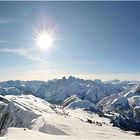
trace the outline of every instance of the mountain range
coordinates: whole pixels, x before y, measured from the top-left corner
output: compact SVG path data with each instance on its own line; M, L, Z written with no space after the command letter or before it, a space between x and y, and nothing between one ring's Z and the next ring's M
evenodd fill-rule
M0 111L1 109L0 118L0 131L3 136L12 127L25 128L38 131L49 134L58 135L73 135L64 127L54 124L54 128L52 125L52 121L49 125L46 120L51 120L43 115L53 117L68 118L70 119L75 118L79 119L81 122L101 126L105 123L111 127L111 122L115 126L128 131L140 132L140 81L122 81L116 80L103 82L100 80L85 80L77 78L71 76L67 78L57 79L46 81L27 81L15 80L0 82ZM86 112L86 117L76 117L75 111L80 114ZM101 120L101 122L92 119L97 115L97 120ZM104 118L108 121L103 122ZM132 136L128 134L129 138Z

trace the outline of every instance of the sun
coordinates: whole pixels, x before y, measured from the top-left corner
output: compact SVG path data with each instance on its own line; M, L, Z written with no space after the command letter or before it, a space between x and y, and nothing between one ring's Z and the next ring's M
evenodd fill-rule
M39 50L44 52L47 51L53 47L54 43L54 39L52 35L48 32L44 30L44 31L41 32L37 34L35 41L36 40L35 44L36 42L36 46L40 49Z

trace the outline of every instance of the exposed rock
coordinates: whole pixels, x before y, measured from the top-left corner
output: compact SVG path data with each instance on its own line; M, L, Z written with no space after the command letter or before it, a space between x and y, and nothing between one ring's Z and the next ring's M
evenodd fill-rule
M0 133L2 134L8 129L6 128L13 127L19 127L30 128L32 124L32 120L37 118L38 117L40 116L38 115L24 107L17 104L1 96L0 97Z
M135 110L130 110L132 111L124 112L123 112L117 116L114 115L114 116L111 121L112 124L113 122L113 126L116 126L122 129L127 130L136 131L140 132L140 110L138 111L137 109L137 113Z

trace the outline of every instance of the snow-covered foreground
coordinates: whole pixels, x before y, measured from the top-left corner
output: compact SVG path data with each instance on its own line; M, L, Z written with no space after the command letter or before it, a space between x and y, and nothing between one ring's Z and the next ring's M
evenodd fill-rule
M40 140L38 139L45 140L82 140L80 139L87 140L94 140L92 139L101 140L110 140L114 139L118 140L132 140L139 139L139 136L132 135L132 132L125 132L116 127L112 127L107 118L102 118L95 114L91 114L80 109L73 110L67 109L63 109L59 106L56 106L52 105L45 101L39 98L37 98L31 95L11 96L12 95L4 97L8 99L11 101L20 108L24 109L25 110L30 110L35 113L39 115L40 116L32 120L32 125L28 128L14 128L16 127L9 128L5 136L0 138L2 140L32 140L30 139L36 140ZM87 119L92 120L92 124L87 122ZM25 118L28 120L28 117Z
M139 137L133 136L131 136L127 134L117 131L110 130L112 131L107 130L107 129L102 132L102 130L97 130L99 131L94 130L91 132L90 130L88 131L85 130L85 133L81 136L78 137L74 136L58 136L54 135L46 134L39 132L38 132L31 130L25 130L21 128L10 128L8 129L8 133L5 137L1 138L0 139L3 140L119 140L117 139L122 140L139 140ZM108 133L105 132L109 131L108 132ZM113 134L110 133L114 132L113 133ZM94 134L91 134L92 133Z

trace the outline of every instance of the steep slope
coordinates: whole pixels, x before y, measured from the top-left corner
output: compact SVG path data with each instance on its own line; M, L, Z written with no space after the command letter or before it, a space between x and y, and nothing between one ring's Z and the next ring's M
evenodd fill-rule
M34 95L38 97L42 98L53 103L61 103L67 98L73 95L76 95L79 99L84 100L88 100L94 103L96 103L106 96L110 96L112 94L118 93L124 90L124 87L120 85L117 85L109 83L104 83L99 80L93 80L95 81L88 80L84 80L70 76L67 80L65 77L61 79L49 81L40 87Z
M135 85L129 90L127 90L118 94L115 94L102 99L97 105L101 108L102 108L104 112L113 112L111 111L117 112L118 109L118 111L121 110L127 110L131 108L135 108L133 107L138 106L140 105L140 85L138 84L139 85Z
M13 127L24 128L30 129L43 132L44 133L52 133L57 135L62 134L66 135L65 134L64 132L56 128L54 128L47 124L43 115L44 113L53 114L53 113L56 114L56 111L53 109L56 107L39 98L35 97L31 95L22 95L18 96L8 95L4 97L2 96L0 96L0 133L3 135L9 127ZM49 128L51 131L46 130Z
M25 81L17 80L13 81L13 80L8 81L0 82L0 95L15 95L28 94L32 94L43 99L52 103L58 104L62 103L65 99L73 95L76 95L79 99L83 100L87 100L94 103L95 104L105 97L112 95L117 94L125 90L125 89L129 89L131 86L135 84L135 82L123 81L122 82L118 80L103 82L100 80L93 80L95 81L89 80L85 80L77 78L70 76L70 77L66 79L64 76L62 79L57 79L51 80L47 82L41 81Z
M1 96L0 106L1 110L1 114L0 116L3 116L4 120L5 120L2 126L7 126L5 127L0 127L3 128L8 128L7 134L1 139L8 140L16 140L20 139L22 140L39 139L43 139L43 140L47 139L51 140L55 139L64 140L82 140L80 139L87 140L98 139L102 140L102 139L106 140L111 139L118 139L118 138L122 140L133 139L138 139L137 137L133 135L129 132L124 132L117 128L111 126L108 119L106 118L100 117L96 114L87 112L81 109L76 109L74 110L61 108L60 106L52 105L47 102L46 101L31 95L26 95L18 96L8 95L4 97ZM7 120L3 114L6 113L6 112L10 114L11 117L7 117L6 116ZM38 133L40 132L38 131L42 132L44 133ZM7 105L8 107L8 112L7 109Z
M0 97L0 132L1 134L5 132L8 129L6 128L13 127L25 127L30 128L32 124L32 120L37 118L38 117L40 116L38 115L33 112L27 107L20 105L20 104L13 101L9 100L8 99L1 96Z
M117 117L116 114L112 119L112 123L117 126L123 129L127 130L140 131L140 86L139 84L134 86L133 86L131 90L123 92L114 96L114 95L107 97L103 99L97 104L103 111L103 112L116 113L117 113Z
M72 95L72 96L68 98L65 100L64 101L61 105L61 106L66 108L75 109L79 108L83 109L87 111L90 111L96 113L100 115L104 115L103 114L99 107L98 108L95 104L88 100L83 100L79 99L76 95Z

